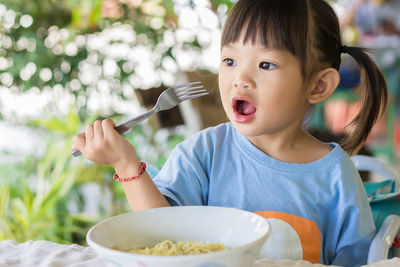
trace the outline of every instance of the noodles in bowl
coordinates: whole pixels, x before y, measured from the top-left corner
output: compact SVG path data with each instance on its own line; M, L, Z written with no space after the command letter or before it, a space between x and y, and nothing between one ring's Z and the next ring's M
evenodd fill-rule
M172 240L166 240L155 245L140 248L138 247L134 247L126 252L128 252L147 255L168 256L189 255L207 253L215 251L224 250L228 248L222 243L197 242L190 240L185 242L181 241L176 242Z
M112 266L183 267L215 266L222 267L242 267L249 266L258 256L261 248L270 233L270 228L267 220L257 214L233 208L206 206L180 206L178 207L165 207L129 213L109 218L93 226L88 232L86 237L88 245L106 262ZM156 245L167 245L172 247L172 243L166 240L175 240L178 247L182 245L188 245L192 242L195 247L202 243L207 247L211 244L223 245L226 249L212 250L199 254L183 253L185 255L177 255L165 256L154 253ZM148 254L142 254L140 250L145 250L148 246ZM130 252L134 246L134 253ZM173 254L168 250L167 254Z

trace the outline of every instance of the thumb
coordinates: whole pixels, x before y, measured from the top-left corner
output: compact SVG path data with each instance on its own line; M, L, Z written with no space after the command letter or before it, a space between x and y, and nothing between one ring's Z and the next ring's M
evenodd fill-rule
M81 150L85 147L86 143L85 133L81 133L73 137L73 141L72 150Z

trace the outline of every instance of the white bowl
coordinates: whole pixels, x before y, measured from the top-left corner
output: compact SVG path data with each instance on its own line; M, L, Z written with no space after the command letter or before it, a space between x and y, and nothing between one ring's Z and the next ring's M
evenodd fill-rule
M86 238L88 243L104 261L110 266L151 267L247 267L256 259L262 246L271 231L267 220L257 214L233 208L206 206L180 206L178 207L165 207L129 213L109 218L93 226L88 232ZM134 246L140 247L151 246L168 239L179 241L193 240L199 242L223 243L230 249L202 254L175 256L161 256L134 254L113 249L114 246L124 250L130 249Z

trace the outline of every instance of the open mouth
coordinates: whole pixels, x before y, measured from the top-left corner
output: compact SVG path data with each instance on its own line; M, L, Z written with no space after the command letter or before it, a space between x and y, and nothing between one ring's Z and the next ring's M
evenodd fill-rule
M233 110L234 114L234 119L236 122L243 123L251 122L255 117L257 108L249 101L243 97L234 97L232 101Z
M253 114L256 112L256 107L249 102L245 100L236 100L234 107L235 110L239 115L246 116Z

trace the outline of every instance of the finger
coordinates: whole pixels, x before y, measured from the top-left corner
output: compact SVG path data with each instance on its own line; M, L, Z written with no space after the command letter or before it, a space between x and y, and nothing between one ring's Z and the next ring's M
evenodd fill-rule
M73 144L71 149L74 150L80 150L84 148L86 143L85 133L81 133L73 137Z
M101 120L96 120L94 124L94 139L97 140L95 139L99 140L103 139L103 135L102 122Z
M102 126L105 139L106 138L112 137L113 135L118 134L114 128L115 128L115 124L113 120L109 119L105 119L102 123Z
M94 133L94 129L93 125L88 125L86 128L85 135L86 141L86 145L91 145L93 141Z

